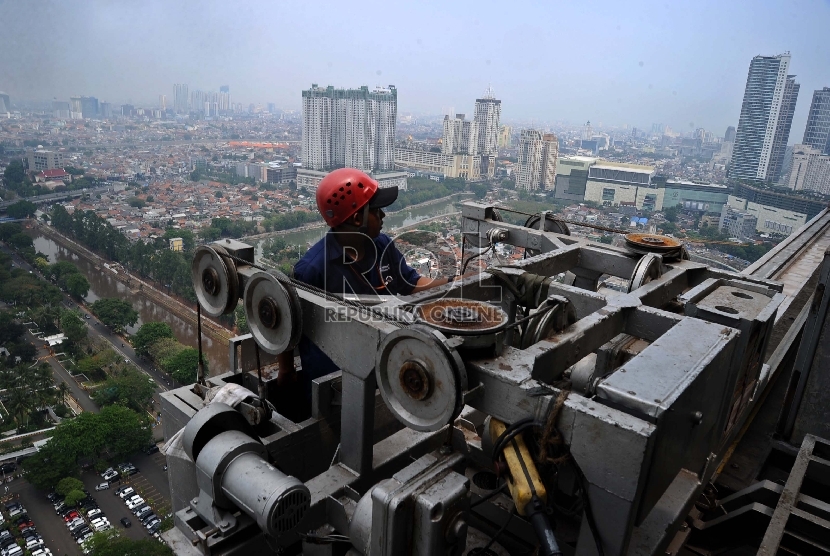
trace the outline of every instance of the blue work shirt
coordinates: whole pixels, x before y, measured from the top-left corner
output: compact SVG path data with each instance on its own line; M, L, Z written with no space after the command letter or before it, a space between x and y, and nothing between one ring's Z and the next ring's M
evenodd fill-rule
M337 232L330 231L310 249L294 267L294 278L334 294L383 295L411 295L420 277L419 273L408 265L404 257L387 235L382 234L371 240L375 250L368 248L362 259L356 262L347 256L336 237ZM298 346L302 363L302 371L299 375L309 399L311 394L311 380L339 370L336 364L304 335Z

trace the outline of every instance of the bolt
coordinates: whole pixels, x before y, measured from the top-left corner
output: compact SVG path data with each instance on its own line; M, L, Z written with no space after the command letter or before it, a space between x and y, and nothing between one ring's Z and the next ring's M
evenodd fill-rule
M275 329L279 323L279 309L274 299L270 297L264 297L259 303L258 308L258 314L260 321L264 327L271 329Z
M412 398L419 401L428 398L431 392L431 384L428 373L421 363L416 361L408 360L401 367L399 375L400 384L404 391Z
M692 421L694 425L698 425L702 422L703 418L703 413L700 411L695 411L692 415Z
M202 282L205 292L213 297L219 293L220 286L220 282L218 274L214 268L206 268L202 274Z

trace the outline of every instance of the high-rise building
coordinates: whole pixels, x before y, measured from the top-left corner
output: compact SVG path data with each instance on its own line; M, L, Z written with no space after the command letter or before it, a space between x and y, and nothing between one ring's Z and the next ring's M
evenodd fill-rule
M786 165L786 161L787 145L790 134L792 121L795 111L800 84L796 83L794 75L788 75L784 87L784 92L778 117L778 121L772 145L772 150L768 172L768 179L771 181L778 181L781 177Z
M10 98L8 94L0 91L0 113L6 113L11 111L11 107Z
M70 112L70 103L65 101L58 101L55 99L52 104L53 116L60 119L68 119L71 117Z
M823 89L814 91L804 135L802 143L819 150L822 154L826 154L830 155L830 87L824 87Z
M512 146L512 134L513 130L511 126L503 125L500 128L498 144L498 148L508 148Z
M593 130L590 121L587 121L583 127L581 133L581 141L591 141L593 137Z
M823 154L821 150L808 145L799 144L794 146L793 150L792 165L785 184L791 189L815 191L826 195L830 194L830 154Z
M189 92L187 84L174 84L174 88L173 107L176 113L188 113L189 109Z
M227 85L221 85L219 91L221 92L219 93L224 93L229 94L229 86Z
M82 119L82 97L70 97L70 119Z
M521 132L518 154L518 161L516 173L516 188L530 190L555 188L556 167L558 154L558 138L552 134L543 134L536 130L528 129Z
M104 119L108 119L112 117L112 107L111 103L103 101L105 102L100 102L99 107L99 115Z
M788 73L791 56L786 53L775 56L756 56L751 60L728 177L773 182L779 177L798 93L799 86Z
M38 148L27 151L27 159L29 170L34 171L39 171L62 168L64 164L63 152L57 151L48 151L39 146Z
M159 107L162 111L166 110L167 106L166 95L161 94L163 95L159 95Z
M82 117L86 119L91 118L96 118L99 114L99 102L97 98L93 97L81 96L81 107Z
M313 84L311 88L302 92L303 104L303 132L302 147L304 168L315 170L327 170L344 166L357 168L367 172L392 170L394 166L394 145L397 108L397 92L394 86L372 90L365 86L358 89L336 89L332 87L323 88Z
M725 133L724 138L724 142L730 142L734 143L736 136L736 128L733 126L728 126Z
M496 155L498 148L498 142L500 127L501 101L494 98L493 88L488 88L483 98L477 99L475 103L475 107L474 120L478 128L478 153L482 155Z
M443 125L442 148L442 154L466 154L474 156L478 154L479 140L478 124L475 121L465 120L465 114L456 114L454 118L448 115L444 117Z

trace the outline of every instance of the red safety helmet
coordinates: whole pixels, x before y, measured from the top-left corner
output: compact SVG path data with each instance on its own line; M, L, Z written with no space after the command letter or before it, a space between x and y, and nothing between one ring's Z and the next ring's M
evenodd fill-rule
M398 187L379 188L378 182L362 171L352 168L342 168L331 172L320 181L316 193L316 200L319 211L328 225L333 228L338 226L368 204L372 208L380 208L388 206L396 200L398 193Z

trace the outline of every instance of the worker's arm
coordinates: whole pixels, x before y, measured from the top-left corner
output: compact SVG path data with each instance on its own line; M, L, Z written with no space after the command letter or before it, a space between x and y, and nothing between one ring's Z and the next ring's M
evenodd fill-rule
M412 292L413 294L435 287L445 285L452 281L457 281L470 276L474 275L477 271L472 271L462 276L457 276L453 278L436 278L434 279L422 276L418 280Z

